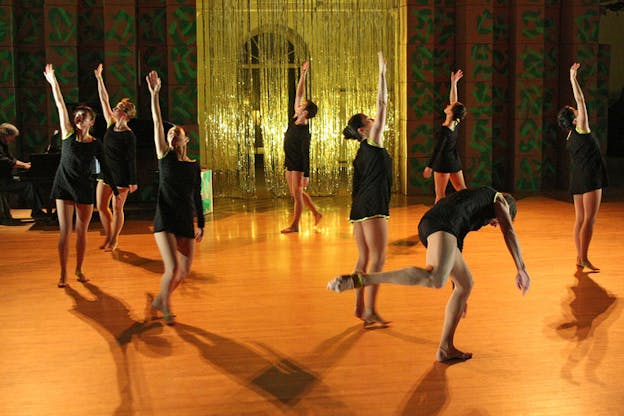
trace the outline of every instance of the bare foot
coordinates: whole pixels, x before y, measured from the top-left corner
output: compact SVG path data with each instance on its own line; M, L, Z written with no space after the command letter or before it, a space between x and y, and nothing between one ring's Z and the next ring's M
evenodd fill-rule
M105 249L109 244L109 240L107 239L97 248L101 249Z
M89 279L85 276L83 272L79 270L78 269L75 273L76 277L77 275L77 280L82 283L85 283L89 281Z
M298 233L298 228L291 227L288 227L283 229L281 231L282 234L294 233Z
M321 220L323 216L321 213L317 213L319 214L314 215L314 220L315 218L314 224L315 226L318 225L318 224Z
M586 267L591 270L594 271L600 271L600 267L595 266L587 259L583 260L582 261L580 257L577 257L577 268L578 268L582 269Z
M158 319L156 311L160 311L163 315L163 319L167 325L174 325L175 321L174 319L176 315L171 313L163 304L163 303L159 297L152 300L151 305L152 310L151 313L151 320ZM150 294L147 294L149 301Z
M117 241L112 242L112 241L108 243L104 249L105 252L113 252L117 247Z
M386 321L375 312L366 312L362 317L363 322L364 320L364 326L367 327L374 325L377 325L381 327L387 327L388 325L391 321Z
M60 277L58 282L57 285L58 288L65 288L67 284L66 285L66 281L65 277Z
M327 289L337 292L341 292L347 290L357 288L364 286L362 279L362 275L358 273L353 273L355 274L343 275L335 278L330 281L327 285Z
M465 353L453 347L448 350L442 349L444 348L439 348L436 354L436 360L440 362L459 361L464 361L472 358L472 353Z

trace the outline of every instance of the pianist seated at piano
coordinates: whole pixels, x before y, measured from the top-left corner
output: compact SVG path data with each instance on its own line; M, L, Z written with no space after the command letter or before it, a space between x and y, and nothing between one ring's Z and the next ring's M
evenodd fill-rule
M13 156L9 148L9 143L15 140L20 133L16 126L9 123L2 123L0 126L0 192L5 193L16 193L21 194L23 198L29 205L31 209L31 217L34 218L44 215L42 208L42 202L40 196L35 192L31 183L21 180L16 176L18 169L30 170L31 166L30 162L24 162L19 160Z

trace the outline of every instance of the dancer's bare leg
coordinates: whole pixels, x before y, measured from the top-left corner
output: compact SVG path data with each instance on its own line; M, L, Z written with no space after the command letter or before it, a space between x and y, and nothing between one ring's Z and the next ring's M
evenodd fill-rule
M434 171L434 175L435 197L435 203L442 199L446 196L446 188L448 184L450 177L450 173L442 173Z
M60 266L61 269L58 287L64 287L66 283L67 262L69 254L69 246L70 238L73 227L73 223L74 205L73 201L68 201L56 199L56 207L59 224L59 233L58 250Z
M369 250L366 242L362 225L362 222L355 222L353 225L354 238L358 249L358 258L354 270L355 273L366 273L368 262L368 254ZM363 287L361 288L356 288L355 291L356 298L355 305L355 316L361 320L364 313L365 304L364 303L364 295L365 291Z
M124 225L125 219L124 208L129 192L129 188L120 188L119 191L120 199L115 198L113 201L113 209L112 224L110 228L111 233L110 236L109 241L104 251L113 251L117 247L119 235Z
M96 201L99 217L105 238L104 242L98 247L101 249L105 249L110 242L111 234L111 227L113 215L109 207L113 193L111 187L102 181L97 181L96 194Z
M170 288L170 294L176 289L183 280L190 272L195 250L195 240L193 239L181 237L176 237L177 247L177 272L172 280Z
M318 225L318 224L322 218L322 215L318 209L313 202L311 198L307 192L303 191L302 192L303 202L306 207L311 211L313 215L315 220L314 225Z
M460 171L453 173L450 174L450 180L452 185L456 191L459 191L467 188L465 182L463 171L460 170Z
M388 226L386 218L373 218L361 222L363 232L365 241L368 248L368 273L374 273L381 272L385 263L388 238ZM384 324L388 323L379 316L376 309L376 301L379 285L373 284L365 288L365 310L362 319L368 323L379 323Z
M87 233L93 211L93 204L86 204L76 203L76 234L77 238L76 245L76 258L77 256L75 273L79 281L84 282L88 281L83 272L82 267L85 258L87 239Z
M293 171L286 171L286 177L290 193L294 201L294 215L290 226L281 230L281 233L289 233L298 232L299 223L303 207L303 195L302 197L303 188L301 182L303 176L303 172Z
M457 349L454 344L454 335L460 320L464 312L468 298L473 286L473 279L461 252L456 248L454 267L451 271L451 278L454 284L452 293L447 303L444 322L440 344L436 356L437 361L464 360L471 358L473 354L463 352Z
M581 257L582 257L581 244L580 233L581 235L581 228L584 222L584 216L583 199L581 194L574 194L573 198L575 213L575 219L573 231L573 235L577 256L577 266L583 267Z
M174 322L170 312L169 300L170 298L170 290L174 276L177 274L178 265L177 264L177 243L176 238L173 234L162 231L154 234L155 239L164 263L164 272L161 279L160 286L160 291L152 303L152 306L162 312L167 323Z
M365 286L375 284L387 283L403 285L416 285L425 287L440 288L444 286L447 281L454 264L457 245L457 238L448 232L439 231L432 234L428 237L428 245L426 259L427 266L425 268L413 267L409 267L397 270L384 272L359 275L361 286ZM351 279L341 276L330 281L328 285L328 289L340 292L354 288L354 283Z
M602 193L602 189L592 191L579 195L574 195L575 205L575 211L577 203L576 204L577 197L580 197L583 213L583 219L579 231L579 244L580 250L578 254L577 264L595 271L600 270L600 269L592 264L588 258L588 250L593 234L594 225L600 205Z

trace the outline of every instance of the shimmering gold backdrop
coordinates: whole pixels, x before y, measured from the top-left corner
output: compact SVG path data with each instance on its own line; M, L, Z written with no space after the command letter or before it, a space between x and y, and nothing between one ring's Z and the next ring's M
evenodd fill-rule
M264 179L267 189L275 196L287 195L283 166L283 136L293 109L294 94L301 64L307 59L312 62L307 79L306 98L315 101L320 109L311 123L311 182L309 190L314 195L331 195L349 192L353 156L357 149L357 143L343 140L341 132L350 116L360 111L374 117L378 77L377 51L382 50L388 62L389 109L385 144L395 163L395 189L399 189L399 122L396 93L399 31L399 0L298 0L268 0L262 1L240 0L197 1L198 44L199 120L203 164L213 170L214 191L216 196L251 197L256 195L255 148L264 147Z

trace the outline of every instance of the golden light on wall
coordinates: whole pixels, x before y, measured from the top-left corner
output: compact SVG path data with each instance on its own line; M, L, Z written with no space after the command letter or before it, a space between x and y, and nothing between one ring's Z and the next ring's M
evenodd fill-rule
M315 102L319 108L318 115L311 122L311 182L309 191L316 195L332 195L349 192L353 156L357 149L357 143L344 141L341 132L351 115L361 112L374 116L378 75L377 51L382 50L388 61L389 110L385 144L395 163L395 179L399 173L399 121L396 96L399 24L399 0L280 0L255 1L247 0L197 1L198 44L199 120L203 165L213 170L215 196L252 197L256 194L255 156L259 148L263 148L265 185L274 196L287 195L283 166L283 136L293 109L294 94L301 64L308 59L311 63L307 79L306 98Z

